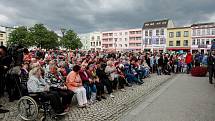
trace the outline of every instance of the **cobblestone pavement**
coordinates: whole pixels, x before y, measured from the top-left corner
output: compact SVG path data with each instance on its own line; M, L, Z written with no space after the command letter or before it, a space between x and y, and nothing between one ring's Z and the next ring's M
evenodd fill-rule
M123 117L121 121L143 121L141 120L148 121L215 121L215 114L214 116L215 108L215 90L214 85L209 84L208 77L193 77L189 75L185 74L177 74L175 78L169 81L158 88L151 93L140 103L136 107L131 110Z
M154 89L172 78L173 78L173 75L169 76L169 75L156 76L158 75L152 74L150 78L144 79L145 83L143 85L139 86L140 85L135 85L131 87L126 87L126 91L124 92L123 92L119 90L113 93L115 96L115 98L107 97L107 99L101 101L89 106L88 108L82 108L84 109L77 108L77 102L73 100L73 101L70 112L65 117L60 120L65 121L106 121L104 120L111 121L115 121L119 120L119 118L129 110L130 110L136 105L141 102L141 99L151 92ZM2 104L10 110L10 113L2 114L0 114L0 120L7 121L17 121L21 120L19 116L18 118L17 106L17 102L10 103L9 104L8 99L4 98L0 100Z

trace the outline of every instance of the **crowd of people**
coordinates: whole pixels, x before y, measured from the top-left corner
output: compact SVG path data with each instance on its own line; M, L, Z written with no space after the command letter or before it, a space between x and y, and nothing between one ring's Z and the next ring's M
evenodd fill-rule
M73 96L76 95L78 103L78 107L82 108L90 106L98 101L105 100L107 96L114 98L113 92L117 90L126 91L125 86L140 85L144 83L144 79L150 77L150 73L157 73L158 76L163 74L168 75L172 73L190 73L192 66L200 64L208 66L207 55L198 53L193 56L190 52L186 53L166 53L154 52L156 53L148 52L98 52L82 51L78 50L74 51L58 50L49 50L35 49L30 51L19 47L11 49L1 46L0 49L0 72L1 70L0 79L1 79L0 86L0 96L4 96L5 91L8 93L9 101L17 100L22 96L27 95L30 93L38 93L40 97L51 102L50 103L56 114L62 115L69 111ZM4 113L9 111L1 109L0 111Z

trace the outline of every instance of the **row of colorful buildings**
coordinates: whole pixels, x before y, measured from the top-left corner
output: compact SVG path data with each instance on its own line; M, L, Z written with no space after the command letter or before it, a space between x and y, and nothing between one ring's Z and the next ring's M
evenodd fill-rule
M167 19L167 20L152 21L146 22L143 24L142 28L109 31L99 32L94 32L86 34L81 34L79 35L83 44L83 49L87 50L102 51L106 50L107 51L115 50L116 51L129 51L134 50L134 51L138 50L151 51L164 51L162 52L171 51L189 51L194 52L199 51L204 53L210 50L212 40L215 39L215 23L204 23L194 24L190 26L184 27L175 27L175 26L172 20Z

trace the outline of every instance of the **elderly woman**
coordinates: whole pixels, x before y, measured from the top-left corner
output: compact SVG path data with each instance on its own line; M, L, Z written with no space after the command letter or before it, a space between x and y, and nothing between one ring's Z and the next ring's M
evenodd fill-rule
M50 71L46 74L45 78L50 85L50 90L55 91L57 92L60 97L62 97L62 103L65 110L65 111L69 111L69 107L71 103L72 98L74 93L72 91L68 90L64 82L64 80L60 73L60 72L57 71L57 67L54 65L52 65L48 68L50 68Z
M81 78L79 74L79 72L81 67L78 65L76 65L73 67L73 71L69 73L66 80L66 84L69 90L74 91L72 92L76 93L78 102L80 108L82 108L87 106L87 102L86 91L84 87L83 86Z
M79 74L82 80L84 88L86 89L87 99L88 99L90 103L94 103L96 95L96 88L94 82L87 71L88 68L86 63L83 63L80 71Z
M53 109L57 115L64 115L65 113L64 114L64 109L62 104L60 100L60 98L56 92L54 91L49 91L49 86L41 76L42 76L42 75L41 71L42 72L40 67L36 67L32 69L29 73L29 75L31 75L27 83L28 92L31 93L37 93L39 97L40 97L44 100L49 100Z
M117 87L117 81L118 77L117 70L113 63L113 61L109 60L108 62L107 60L107 65L105 69L105 73L109 76L109 80L110 80L112 84L112 87L115 91Z

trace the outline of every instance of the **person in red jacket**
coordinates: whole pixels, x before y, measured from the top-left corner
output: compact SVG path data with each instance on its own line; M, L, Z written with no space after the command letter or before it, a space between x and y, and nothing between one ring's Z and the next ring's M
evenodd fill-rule
M193 59L192 61L192 55L189 51L186 57L186 60L185 61L187 65L187 73L188 75L191 69Z

